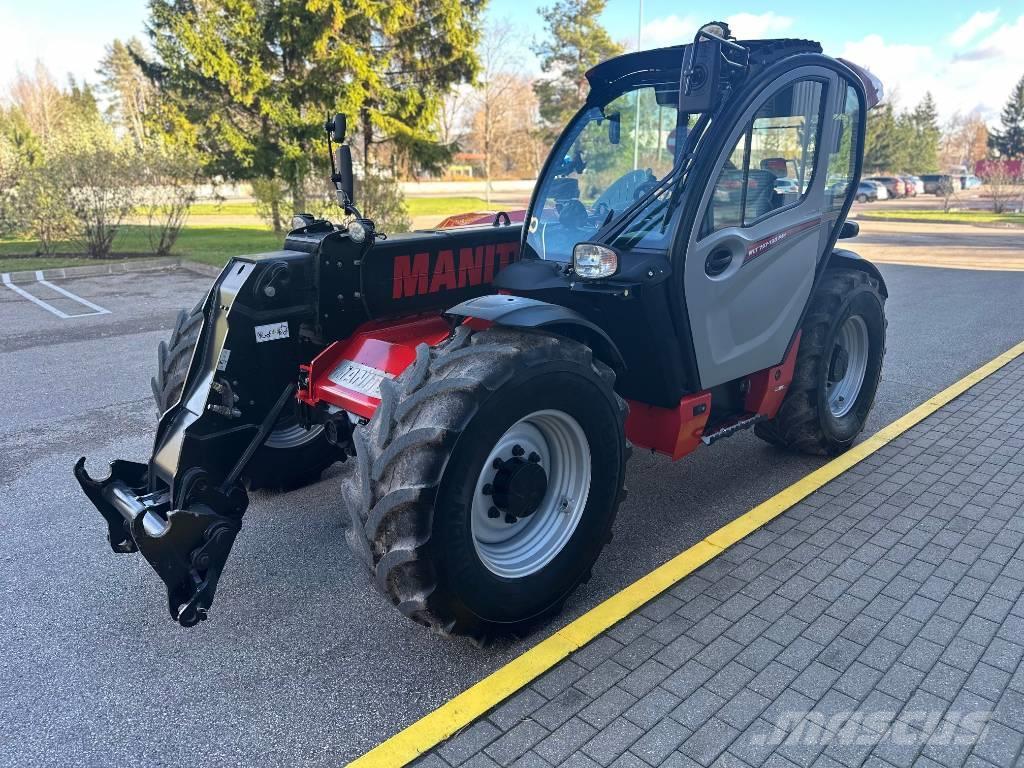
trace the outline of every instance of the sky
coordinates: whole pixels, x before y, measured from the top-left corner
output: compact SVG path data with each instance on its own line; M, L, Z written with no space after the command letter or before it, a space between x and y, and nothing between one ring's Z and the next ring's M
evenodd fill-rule
M994 4L963 0L897 1L889 0L758 2L681 2L670 0L645 0L639 43L645 49L689 41L700 24L721 18L729 22L737 38L796 37L818 40L829 55L845 57L872 70L882 81L888 94L902 107L912 106L929 90L935 98L943 121L956 112L977 112L994 123L1013 86L1024 74L1024 0ZM68 0L0 0L0 91L21 71L31 70L38 59L61 81L69 74L79 80L96 81L95 69L107 43L115 37L145 36L146 0L110 0L89 4ZM491 0L487 18L512 24L524 46L516 53L526 71L538 72L538 64L527 44L543 36L543 23L537 11L554 0ZM614 38L633 50L637 44L640 0L609 0L602 20Z

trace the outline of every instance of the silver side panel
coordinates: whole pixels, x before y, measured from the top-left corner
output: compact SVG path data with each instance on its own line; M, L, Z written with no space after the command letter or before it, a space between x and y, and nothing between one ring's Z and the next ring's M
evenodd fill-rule
M700 224L713 197L718 171L728 158L729 152L766 97L795 80L808 77L829 81L822 116L821 148L830 146L831 120L839 78L824 68L802 67L777 79L737 123L710 178L704 181L705 189L687 251L683 281L701 387L705 389L778 364L782 360L810 295L817 263L829 234L831 223L821 223L828 152L819 150L814 179L803 201L787 209L783 209L750 226L724 228L700 239ZM733 257L724 273L710 278L704 268L708 254L726 248Z
M193 358L189 369L197 371L191 387L184 394L180 407L170 409L163 418L172 419L172 423L168 425L161 424L163 438L155 448L151 463L151 469L170 486L177 473L185 430L203 415L205 411L216 369L228 333L230 313L236 297L254 269L254 264L248 261L234 260L226 266L215 292L213 321L205 320L200 339L210 337L210 343L197 346L195 356L202 354L202 359Z

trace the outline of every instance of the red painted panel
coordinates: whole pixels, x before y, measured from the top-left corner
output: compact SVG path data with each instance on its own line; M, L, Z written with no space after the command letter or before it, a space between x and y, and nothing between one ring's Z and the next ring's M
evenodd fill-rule
M438 344L450 335L451 326L441 315L433 314L410 318L402 321L372 322L360 326L352 336L329 346L307 366L302 366L302 370L307 373L308 385L298 391L298 398L311 406L323 401L365 418L371 418L380 402L379 399L342 386L327 378L343 361L348 360L397 376L414 361L418 344L425 343L431 346Z
M749 386L745 400L745 408L747 412L760 414L772 419L777 413L792 381L802 332L798 331L783 362L777 366L754 373L748 378Z
M638 446L651 449L677 460L695 449L698 445L709 415L711 404L710 392L702 392L683 397L676 408L663 408L629 400L630 411L626 423L626 433L629 440Z

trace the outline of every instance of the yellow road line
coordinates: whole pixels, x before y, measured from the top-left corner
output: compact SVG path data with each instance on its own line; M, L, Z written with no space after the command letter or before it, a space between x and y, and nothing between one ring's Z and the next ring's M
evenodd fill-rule
M963 378L846 452L714 532L704 539L626 587L466 690L351 763L354 768L402 766L465 727L580 648L738 541L771 520L905 432L970 388L1024 353L1023 341Z

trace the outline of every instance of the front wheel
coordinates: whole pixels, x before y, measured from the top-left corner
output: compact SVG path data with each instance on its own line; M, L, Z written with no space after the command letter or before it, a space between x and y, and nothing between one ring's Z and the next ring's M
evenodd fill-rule
M862 193L857 195L856 200L861 203L866 203L868 200L868 196Z
M482 637L525 630L535 621L556 611L586 578L607 540L624 490L624 467L629 449L624 437L625 403L613 392L614 373L580 343L546 334L497 328L475 333L462 325L449 341L435 348L419 347L417 362L393 382L384 382L381 405L369 423L355 432L357 467L343 482L344 501L350 516L349 546L370 568L377 587L408 617L442 632Z
M828 271L816 291L801 328L801 339L792 383L775 418L755 425L755 433L769 443L810 454L835 455L849 448L863 428L877 391L885 349L886 327L883 295L877 280L859 270L836 269Z

